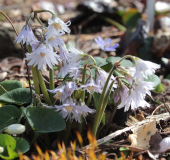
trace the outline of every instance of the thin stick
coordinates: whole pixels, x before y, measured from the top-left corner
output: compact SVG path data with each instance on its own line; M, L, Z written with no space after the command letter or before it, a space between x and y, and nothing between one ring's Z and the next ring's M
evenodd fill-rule
M169 105L170 103L165 103L163 104L162 104L156 107L157 108L153 111L151 115L155 115L153 114L161 107L165 106L166 104Z
M28 75L29 85L31 97L33 97L33 95L31 87L30 77L28 64L27 60L25 60L26 64L27 73ZM1 11L0 12L1 14L6 17L6 18L10 23L14 30L17 36L18 36L18 34L12 22L6 14ZM26 58L25 51L23 46L20 42L20 45L22 49L23 57Z
M8 92L1 84L0 87L6 92Z

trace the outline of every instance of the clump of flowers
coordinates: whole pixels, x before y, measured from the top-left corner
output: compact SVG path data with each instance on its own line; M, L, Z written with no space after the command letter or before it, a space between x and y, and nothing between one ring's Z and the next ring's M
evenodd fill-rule
M107 104L107 102L111 95L118 109L123 108L127 112L130 108L134 110L140 107L150 107L150 104L145 101L146 94L151 97L151 92L154 88L154 83L150 81L146 81L147 77L154 75L155 71L160 68L160 65L147 61L141 59L134 56L126 56L114 63L112 68L107 69L96 62L95 58L73 47L67 48L61 36L72 31L69 28L71 22L64 23L61 19L57 17L52 13L52 18L49 18L47 28L42 23L38 28L34 27L34 31L29 23L30 17L31 19L34 12L27 18L26 24L21 32L16 39L17 43L22 43L27 45L28 51L26 60L29 61L28 65L32 67L35 89L36 94L40 95L39 85L40 85L45 101L47 108L55 108L56 112L59 112L66 121L72 122L73 120L79 123L81 129L82 121L85 121L88 114L96 113L92 130L95 136ZM111 39L107 39L104 41L99 37L95 40L103 51L115 51L119 44L111 45ZM44 82L40 71L44 68L42 67L49 69L50 85L49 89L47 89ZM62 79L62 81L55 89L54 84L53 67L56 65L61 66L56 77ZM96 110L94 108L90 108L90 104L94 93L100 93L99 105ZM130 59L134 66L126 67L122 67L121 62L126 58ZM36 15L39 11L35 11Z

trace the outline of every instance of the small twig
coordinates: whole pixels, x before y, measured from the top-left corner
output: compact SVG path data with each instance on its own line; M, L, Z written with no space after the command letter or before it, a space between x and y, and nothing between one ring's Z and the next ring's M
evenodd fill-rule
M29 85L31 97L33 97L33 95L31 87L30 77L28 64L27 60L25 60L26 64L26 67L29 81ZM6 14L1 11L0 12L1 14L6 17L6 18L10 23L14 30L17 36L18 36L18 34L12 22ZM23 45L20 43L22 50L24 58L26 58L25 51Z
M0 87L6 92L8 92L1 84Z
M165 107L169 113L170 115L170 111L169 107L167 107L166 103L165 105L165 100L162 96L163 102L163 103Z

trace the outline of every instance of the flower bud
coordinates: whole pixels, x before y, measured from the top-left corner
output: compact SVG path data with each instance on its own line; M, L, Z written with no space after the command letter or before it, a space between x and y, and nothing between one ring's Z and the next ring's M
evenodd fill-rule
M7 127L6 127L4 131L9 134L22 134L25 130L25 126L20 124L13 124L11 125Z
M0 146L0 153L4 152L4 148Z

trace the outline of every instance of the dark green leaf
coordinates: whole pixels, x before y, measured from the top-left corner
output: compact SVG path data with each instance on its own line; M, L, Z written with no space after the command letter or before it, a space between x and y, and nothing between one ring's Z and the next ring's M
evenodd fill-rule
M4 128L12 124L18 123L18 120L17 120L19 112L18 108L12 105L5 105L7 106L0 107L0 132L4 130Z
M30 89L28 88L18 88L16 89L15 89L11 91L7 92L0 96L0 102L4 102L9 103L20 105L28 104L32 102L32 98L30 93Z
M22 138L17 137L15 138L16 142L16 146L15 150L17 153L19 152L23 153L22 154L27 152L28 151L30 147L28 142L24 139Z
M66 125L64 120L60 114L56 111L55 111L56 109L39 108L37 107L29 107L24 109L24 113L28 121L28 122L33 129L35 129L36 132L45 133L60 131L64 129Z
M119 61L123 58L119 57L115 57L111 56L112 57L108 57L106 60L106 62L111 63L114 65L116 61L117 63ZM121 61L121 66L126 67L133 67L133 63L129 60L124 59L124 60Z
M23 83L19 81L13 80L6 80L1 82L0 83L0 95L4 94L5 93L7 92L5 91L10 91L17 88L23 88Z

